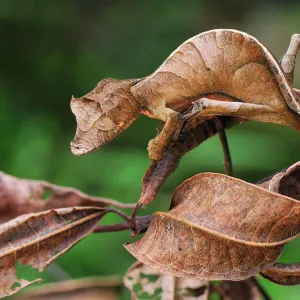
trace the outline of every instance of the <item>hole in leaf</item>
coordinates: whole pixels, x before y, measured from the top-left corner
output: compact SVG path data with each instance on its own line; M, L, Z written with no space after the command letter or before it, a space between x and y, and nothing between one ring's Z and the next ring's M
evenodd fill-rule
M42 199L45 200L49 199L53 194L52 190L48 188L47 187L44 191L43 196L42 194Z
M17 288L21 287L21 284L18 282L14 282L10 288L11 290L15 290Z
M154 275L141 273L140 275L141 279L147 278L149 281L150 282L154 283L155 282L159 279L159 276L158 275Z
M207 288L206 286L201 286L201 287L194 289L190 288L186 288L186 292L184 296L189 296L198 297L204 294Z
M31 281L35 280L38 276L39 273L37 268L35 268L30 265L23 265L18 262L20 261L16 261L15 265L16 267L16 275L17 279L24 279L30 281Z
M148 292L143 291L143 289L140 283L136 283L133 287L134 294L135 293L138 297L138 299L143 300L154 300L158 299L157 297L162 293L162 289L160 288L156 289L154 293L152 294L146 293ZM157 275L152 275L155 276ZM159 277L158 275L157 277Z
M220 300L221 298L219 294L215 291L211 292L209 296L209 300Z
M155 290L155 293L150 295L149 293L145 292L143 292L138 295L138 299L143 300L157 300L161 298L158 298L159 294L160 296L162 292L162 288L159 288Z
M142 288L140 284L139 283L135 283L137 284L134 284L133 289L134 293L139 294L142 290Z

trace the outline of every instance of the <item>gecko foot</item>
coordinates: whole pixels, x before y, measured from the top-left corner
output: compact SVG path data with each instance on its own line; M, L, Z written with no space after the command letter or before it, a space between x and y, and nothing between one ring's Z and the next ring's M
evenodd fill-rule
M153 139L149 141L147 149L149 154L150 159L153 160L157 161L163 158L165 154L165 147L161 145L161 144L156 141L156 139Z

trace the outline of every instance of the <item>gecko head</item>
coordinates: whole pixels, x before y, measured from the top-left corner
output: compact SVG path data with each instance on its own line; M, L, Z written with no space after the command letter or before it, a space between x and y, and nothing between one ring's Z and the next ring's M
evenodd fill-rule
M101 81L98 84L91 92L80 98L76 98L72 97L71 104L71 110L76 117L77 125L76 135L71 143L71 150L74 155L81 155L86 154L99 148L127 128L137 117L140 111L140 104L134 97L130 91L130 88L141 79L125 80L118 80L109 78Z

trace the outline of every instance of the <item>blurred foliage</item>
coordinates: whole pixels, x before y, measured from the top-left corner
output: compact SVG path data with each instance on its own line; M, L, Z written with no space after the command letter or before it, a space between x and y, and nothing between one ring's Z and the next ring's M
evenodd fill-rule
M136 202L141 190L141 178L149 163L146 150L147 143L155 134L156 121L141 117L130 128L97 152L83 157L73 157L69 149L69 144L75 132L75 120L69 108L70 95L80 96L92 89L104 77L125 78L141 77L149 74L157 68L171 51L188 38L206 30L217 28L233 28L245 31L259 38L278 58L282 56L288 45L291 34L299 32L300 1L279 1L208 0L172 1L104 0L100 1L0 0L0 28L1 44L0 98L1 154L0 169L15 176L37 179L45 179L57 184L73 186L91 194L113 198L125 202ZM273 125L252 123L231 129L228 134L233 159L235 176L251 181L260 179L297 161L300 149L299 134L291 129ZM131 240L127 232L122 233L95 235L89 237L58 260L60 265L71 277L117 274L123 273L134 260L122 247L122 243ZM221 148L217 138L213 138L184 157L177 171L168 180L155 203L149 206L143 213L155 210L166 210L173 189L186 178L203 171L223 172ZM261 279L274 299L299 299L300 287L281 287ZM300 242L296 240L286 247L282 259L286 261L297 260L297 248ZM298 59L295 86L300 86L300 60ZM117 217L111 216L105 220L109 223L118 221ZM50 275L44 274L48 282L52 280Z

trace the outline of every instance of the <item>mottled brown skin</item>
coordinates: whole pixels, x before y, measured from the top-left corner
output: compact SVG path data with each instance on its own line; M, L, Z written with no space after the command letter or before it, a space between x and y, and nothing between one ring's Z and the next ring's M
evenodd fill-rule
M219 29L202 33L188 40L176 49L156 71L151 75L142 79L118 81L111 79L106 79L100 82L96 89L82 98L73 98L71 102L71 108L77 119L78 126L75 138L71 145L72 151L75 155L85 154L100 147L126 128L141 114L164 121L165 125L159 135L149 142L148 150L151 160L158 160L162 158L169 142L178 138L177 134L183 123L182 112L191 107L195 101L192 115L199 114L200 122L218 115L227 115L255 121L274 123L292 127L300 131L300 102L299 91L292 89L294 68L296 55L300 45L300 35L293 35L288 49L282 61L281 67L266 47L253 37L245 33L234 30Z

